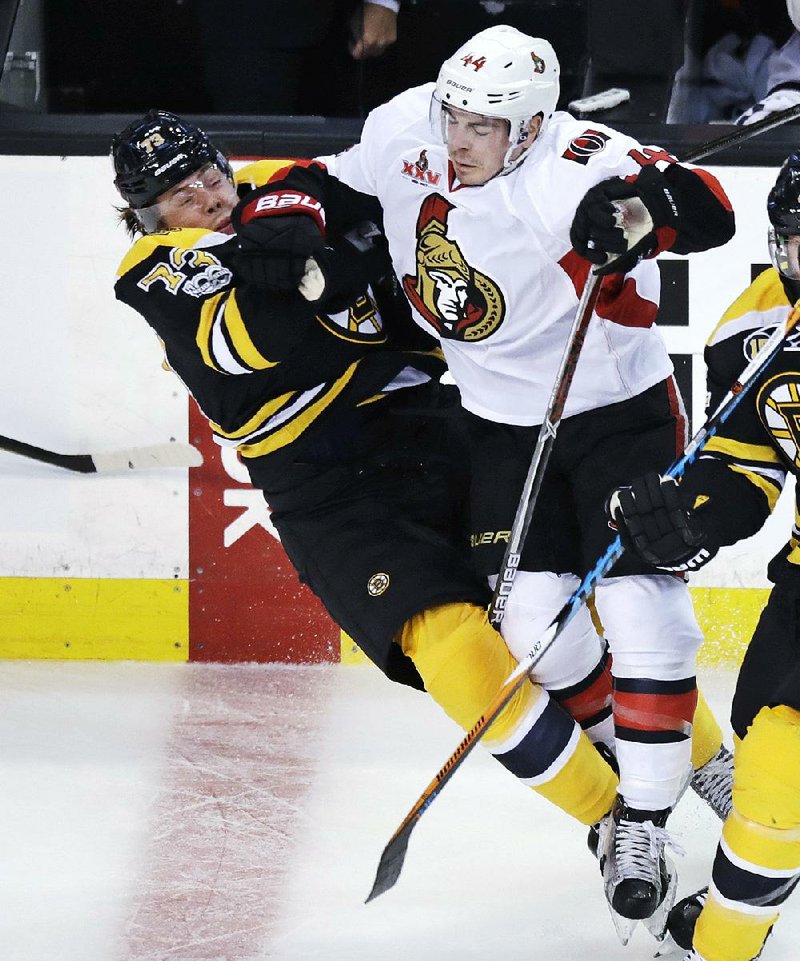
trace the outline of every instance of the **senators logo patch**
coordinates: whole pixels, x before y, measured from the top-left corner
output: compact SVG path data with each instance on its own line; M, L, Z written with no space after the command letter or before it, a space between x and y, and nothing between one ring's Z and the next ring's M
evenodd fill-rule
M403 277L403 287L412 305L435 329L440 337L469 342L480 341L492 334L504 320L507 309L500 288L490 278L474 269L465 259L458 245L447 236L447 220L453 205L440 195L434 193L422 203L417 221L416 274Z
M610 136L602 132L591 129L587 129L579 136L572 140L561 157L584 165L588 163L589 157L603 150Z
M770 435L776 440L785 456L795 469L800 469L800 372L791 371L778 374L767 381L760 389L756 400L759 417Z

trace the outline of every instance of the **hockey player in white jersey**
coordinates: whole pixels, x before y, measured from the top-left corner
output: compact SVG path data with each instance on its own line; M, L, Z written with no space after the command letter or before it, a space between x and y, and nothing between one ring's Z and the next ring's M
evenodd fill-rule
M668 353L654 325L659 305L659 270L652 257L667 249L683 254L725 243L733 233L733 214L723 190L711 174L678 165L670 155L596 123L588 124L555 110L559 92L559 64L550 43L503 25L479 33L443 64L437 82L406 91L368 116L360 143L336 157L321 158L329 173L381 201L393 263L420 326L439 335L451 371L460 389L472 448L472 538L475 563L486 576L496 575L570 327L591 267L621 253L604 285L587 336L502 626L507 644L522 658L611 540L603 509L607 493L647 465L662 469L686 443L686 424ZM596 604L613 655L614 731L603 699L602 680L608 677L606 653L586 610L579 614L536 666L534 677L577 712L594 740L611 739L621 770L620 795L601 850L607 895L614 911L632 920L651 918L665 903L670 881L664 857L666 817L686 783L692 758L697 768L720 748L719 728L703 707L704 736L691 740L696 701L695 656L701 637L684 582L625 557L596 590ZM631 198L644 204L646 225L634 240L625 233L616 203Z
M381 201L393 262L421 325L438 333L467 411L475 472L472 523L476 562L486 575L496 575L530 455L591 261L604 264L609 253L626 255L605 285L583 349L504 624L504 636L521 658L607 544L602 505L624 463L669 463L685 441L685 422L667 351L654 326L659 296L659 271L651 256L667 248L683 254L725 243L733 233L733 216L721 186L707 173L678 166L666 152L645 147L611 129L557 112L559 65L551 44L500 25L478 34L444 63L436 83L411 90L371 113L358 146L326 162L331 173ZM684 583L624 560L595 594L613 657L616 751L621 771L620 798L605 844L607 894L616 912L633 919L650 917L664 897L664 822L685 782L690 762L690 733L696 695L694 659L701 637ZM603 656L587 613L538 664L535 677L552 688L569 689ZM631 251L611 202L638 196L652 220L652 229Z

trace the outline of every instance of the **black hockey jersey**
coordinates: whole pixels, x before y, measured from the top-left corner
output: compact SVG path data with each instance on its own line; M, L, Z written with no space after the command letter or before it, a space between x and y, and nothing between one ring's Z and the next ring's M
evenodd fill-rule
M734 543L758 531L775 505L789 473L800 476L800 331L796 330L788 336L781 351L771 361L686 474L681 489L687 504L702 513L703 525L715 547ZM729 308L710 337L705 350L708 382L708 412L715 410L741 372L777 326L785 321L792 307L776 269L771 268L761 273ZM796 493L795 521L789 542L770 565L770 577L775 580L783 576L800 576L800 502Z
M240 281L235 269L236 238L204 229L176 229L139 237L119 266L115 295L140 313L159 337L168 364L192 394L220 444L235 446L247 462L254 482L268 491L275 460L295 460L335 423L340 436L351 415L397 386L439 378L445 366L434 340L421 334L410 319L406 303L391 280L364 291L344 309L332 314L320 313L298 293L274 293ZM356 222L381 216L376 202L349 191L337 223L328 210L327 237L330 245ZM235 174L240 195L266 182L288 162L264 161L246 166Z

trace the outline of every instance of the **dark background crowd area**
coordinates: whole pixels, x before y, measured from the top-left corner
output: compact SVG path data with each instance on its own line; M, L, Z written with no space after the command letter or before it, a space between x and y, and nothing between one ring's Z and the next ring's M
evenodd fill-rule
M784 0L648 0L642 3L613 0L402 0L397 20L397 40L382 56L355 61L349 51L352 16L361 5L353 0L0 0L0 20L17 15L0 90L2 110L32 110L50 114L140 113L156 105L191 115L203 114L358 117L405 88L434 79L442 61L475 32L497 23L508 23L530 34L547 37L556 48L562 67L562 109L574 99L614 87L630 89L631 101L602 117L610 122L622 119L665 122L675 76L691 49L699 58L726 33L741 35L743 44L755 34L766 34L780 47L793 31Z

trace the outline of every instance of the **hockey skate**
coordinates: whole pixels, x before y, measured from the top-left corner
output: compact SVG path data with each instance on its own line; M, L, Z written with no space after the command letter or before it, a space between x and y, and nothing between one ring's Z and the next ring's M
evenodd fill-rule
M666 925L668 934L674 943L684 950L691 949L695 927L698 917L708 897L708 887L706 886L676 903L669 912Z
M723 744L717 753L708 762L693 773L690 783L692 789L714 812L723 821L727 818L732 806L733 764L733 755Z
M665 826L670 809L655 812L632 809L619 796L611 815L600 826L600 861L606 897L618 936L623 945L628 943L639 920L658 941L664 937L668 913L674 901L677 878L673 864L664 851L669 839Z

